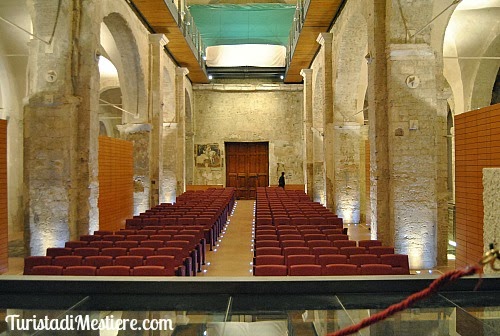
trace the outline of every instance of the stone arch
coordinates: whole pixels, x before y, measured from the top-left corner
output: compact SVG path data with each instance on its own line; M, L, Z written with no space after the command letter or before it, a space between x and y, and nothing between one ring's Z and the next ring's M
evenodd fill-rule
M111 13L103 18L103 22L111 34L116 45L119 55L110 56L117 69L123 94L123 108L135 114L135 116L127 115L124 120L135 119L142 119L147 118L147 92L145 84L145 77L140 63L141 58L135 37L128 23L122 15L118 13ZM116 56L120 58L116 59Z
M120 87L107 87L109 88L102 89L100 93L99 116L100 125L104 126L107 136L112 137L119 138L119 132L116 126L122 124L122 116L123 112L119 109L122 105L122 93Z
M360 13L353 13L348 20L344 20L345 24L340 31L340 40L337 50L334 70L337 75L334 84L334 106L336 123L353 122L363 125L364 121L363 112L364 104L368 83L368 70L366 57L367 53L368 35L366 19ZM357 88L352 88L354 84Z

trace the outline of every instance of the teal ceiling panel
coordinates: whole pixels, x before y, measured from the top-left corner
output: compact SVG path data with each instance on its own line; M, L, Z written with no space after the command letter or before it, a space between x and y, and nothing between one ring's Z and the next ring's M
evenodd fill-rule
M193 5L189 6L189 10L192 16L206 46L245 44L269 44L286 46L288 42L290 30L292 26L294 14L296 9L294 5L280 4L273 4L219 5Z

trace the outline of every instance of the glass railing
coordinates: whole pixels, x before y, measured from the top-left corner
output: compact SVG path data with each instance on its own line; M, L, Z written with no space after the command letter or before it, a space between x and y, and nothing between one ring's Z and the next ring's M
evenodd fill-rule
M187 6L183 3L183 7L179 10L177 6L177 0L164 0L164 1L172 15L176 20L177 25L181 30L187 42L201 67L205 70L205 62L204 58L206 46L203 42L201 35Z
M24 278L0 279L0 335L81 335L75 331L101 329L100 335L117 335L103 332L104 328L115 330L120 326L123 330L122 335L146 335L247 336L261 335L282 336L303 336L316 335L323 336L354 324L381 311L392 304L402 301L418 287L425 286L430 279L420 278L379 278L358 283L358 279L320 281L316 279L306 280L272 281L266 278L252 281L248 279L230 280L222 278L209 281L200 279L183 281L164 278L152 278L127 280L108 277L100 282L94 278L57 278L53 281L39 277L29 281ZM411 307L371 326L363 329L355 335L377 336L396 335L500 335L500 293L499 278L484 277L478 291L473 290L478 278L461 279L459 283L416 303ZM60 329L73 326L73 333Z
M301 32L304 24L311 0L297 0L296 9L294 16L293 21L292 27L290 33L286 56L287 57L286 62L287 70L291 62Z

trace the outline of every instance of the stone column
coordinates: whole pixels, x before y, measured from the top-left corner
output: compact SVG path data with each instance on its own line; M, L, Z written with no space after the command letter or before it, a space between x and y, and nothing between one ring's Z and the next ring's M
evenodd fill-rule
M164 48L169 40L162 34L150 34L149 39L150 52L149 59L150 66L149 77L149 117L152 125L151 138L151 152L149 156L150 162L150 177L151 181L150 204L151 207L160 203L160 184L162 179L163 153L162 138L163 140L163 118L162 97L163 68L164 64L163 59L165 53Z
M345 122L340 125L335 125L335 142L336 146L334 151L335 163L335 196L336 212L338 216L343 218L344 223L359 223L360 219L360 143L362 142L361 131L361 126L355 122Z
M437 209L438 205L437 179L438 167L438 136L445 136L436 132L442 120L437 114L436 75L436 60L433 50L426 44L390 44L388 51L388 99L391 103L388 107L388 117L389 135L388 140L391 166L389 170L390 176L389 192L391 203L391 221L394 228L394 244L397 252L409 255L411 268L431 268L436 266Z
M394 244L394 231L390 221L389 200L389 168L388 135L387 96L387 89L386 32L386 1L367 2L368 8L366 13L373 13L367 18L368 28L368 52L367 56L368 66L368 85L367 89L368 97L369 134L370 152L370 193L371 225L371 238L381 240L386 245L390 246Z
M313 123L313 104L312 81L313 69L302 69L301 74L304 79L304 90L303 88L304 96L303 100L304 108L304 176L306 187L306 192L312 200L313 198L314 175L313 166L314 161L313 150L313 133L312 129Z
M500 196L500 168L483 168L483 194L484 216L483 240L484 244L484 253L488 252L490 250L489 243L497 243L496 249L500 248L500 241L498 241L500 234L500 208L499 204ZM485 273L494 273L490 266L485 266ZM496 267L498 267L498 259L496 262Z
M185 118L186 108L185 104L186 98L186 87L185 83L186 77L189 72L187 68L180 67L176 69L176 100L177 138L177 156L176 154L177 166L176 172L177 178L177 185L176 192L178 196L185 191L186 161L185 162L186 154L186 144L185 135L186 137Z
M334 212L335 212L335 189L334 144L334 122L333 99L333 76L332 51L333 34L329 33L320 33L316 41L322 46L320 53L320 57L323 57L324 82L323 99L324 108L323 139L324 165L326 189L325 196L325 204L327 208Z
M64 246L64 242L97 229L98 214L97 209L97 146L98 124L97 117L98 71L96 58L94 53L97 47L99 28L93 25L92 18L96 17L94 5L87 8L73 7L73 2L62 2L60 10L71 15L61 15L54 35L52 38L53 16L46 13L57 13L57 4L41 0L33 0L28 3L32 15L34 34L51 43L45 43L35 38L29 42L30 54L28 69L28 95L25 100L24 113L24 124L25 240L31 255L44 255L47 247ZM85 34L79 35L83 29Z
M120 133L120 138L129 141L133 143L134 180L134 215L137 215L151 208L150 201L151 186L150 167L150 151L152 139L152 130L153 128L151 124L127 124L123 125L116 125Z

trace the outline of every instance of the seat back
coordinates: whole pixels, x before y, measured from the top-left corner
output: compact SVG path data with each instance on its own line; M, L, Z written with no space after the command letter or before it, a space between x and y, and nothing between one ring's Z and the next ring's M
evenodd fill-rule
M255 258L255 265L283 265L285 264L285 260L284 256L280 255L260 255Z
M132 269L132 275L135 276L165 276L170 275L164 267L160 266L137 266Z
M257 276L286 276L287 274L287 267L284 265L258 265L254 267L254 275Z
M256 251L256 256L263 255L281 255L282 253L282 249L279 247L258 247L260 248L256 248L255 253Z
M131 267L142 266L143 264L143 257L141 256L133 256L135 255L129 256L117 256L115 259L114 265L117 266L126 266Z
M339 254L343 254L348 256L348 259L351 255L360 254L366 254L366 249L363 247L341 247L339 252L341 253Z
M336 240L334 241L333 242L333 246L338 247L339 249L343 247L356 247L356 241L350 240Z
M76 255L72 255L70 256L58 256L54 257L52 264L58 266L66 267L73 266L81 266L83 257L81 256Z
M322 272L322 270L320 265L308 264L301 264L297 265L293 265L289 266L289 275L292 276L321 276Z
M351 255L349 259L349 263L357 265L358 267L364 264L377 264L379 263L379 259L376 255L372 254L359 254L355 255Z
M317 263L321 265L322 267L326 267L326 265L333 264L346 264L348 263L348 259L346 255L334 254L326 254L322 255L318 255L317 259Z
M100 255L98 256L89 256L85 258L82 262L83 267L84 266L93 266L97 268L104 266L112 266L113 264L113 257L108 255ZM124 256L126 254L126 250L125 252Z
M394 247L382 246L372 246L367 248L370 254L374 254L380 257L381 255L386 254L395 254Z
M38 266L34 266L31 271L31 275L62 275L63 268L62 266L50 265L42 265Z
M114 247L110 248L103 248L101 251L101 256L112 256L110 257L115 258L118 256L122 256L127 255L127 249L123 247Z
M96 274L98 276L129 276L130 274L130 267L128 266L104 266L97 269Z
M378 240L359 240L358 242L358 246L367 248L374 246L382 246L382 241Z
M96 274L96 267L92 266L69 266L63 269L63 275L86 276L95 276Z
M358 268L356 265L348 264L329 264L322 268L322 275L338 276L351 275L358 275Z
M360 266L360 274L363 275L387 275L396 274L393 270L392 266L385 264L364 264Z
M316 259L314 255L308 254L306 255L288 255L286 258L286 265L290 267L291 265L308 264L315 264Z

